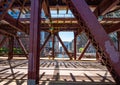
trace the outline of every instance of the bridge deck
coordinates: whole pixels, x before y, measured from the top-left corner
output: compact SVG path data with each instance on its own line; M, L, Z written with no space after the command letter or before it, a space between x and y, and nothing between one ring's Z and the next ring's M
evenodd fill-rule
M102 65L96 61L79 61L59 60L55 60L41 59L40 62L40 85L115 85L114 81L111 76L107 70L105 66ZM11 60L10 62L4 59L0 59L0 85L27 85L27 71L28 61L24 59L20 60L21 59Z

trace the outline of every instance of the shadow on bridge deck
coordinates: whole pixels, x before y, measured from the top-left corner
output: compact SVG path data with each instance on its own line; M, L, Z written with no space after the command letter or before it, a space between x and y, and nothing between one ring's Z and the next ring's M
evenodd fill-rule
M107 70L105 66L103 66L99 63L96 61L77 61L59 60L53 60L41 59L40 62L40 85L115 85L115 83L113 79ZM26 60L15 59L17 60L12 60L8 62L7 60L0 60L0 85L27 85L27 71L28 61Z

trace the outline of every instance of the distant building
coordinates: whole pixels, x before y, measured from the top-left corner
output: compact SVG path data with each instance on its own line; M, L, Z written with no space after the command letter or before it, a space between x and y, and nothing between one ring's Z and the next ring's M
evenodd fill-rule
M71 51L71 42L65 41L63 41L64 44L68 51ZM60 52L62 52L60 53L65 52L63 47L60 47Z

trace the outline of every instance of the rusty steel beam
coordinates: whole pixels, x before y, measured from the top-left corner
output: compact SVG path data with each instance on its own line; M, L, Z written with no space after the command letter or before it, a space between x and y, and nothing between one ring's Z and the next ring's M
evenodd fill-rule
M24 32L28 34L28 29L24 26L26 25L24 25L20 22L18 20L18 23L16 19L15 19L7 13L6 13L4 17L4 20L8 22L12 27L13 25L13 29Z
M7 37L3 37L2 41L0 43L0 49L2 47L7 40Z
M98 52L96 52L96 60L99 62L101 62L100 56Z
M119 53L120 51L120 31L118 31L117 34L118 44L118 48L117 46Z
M0 32L7 35L15 37L16 35L5 30L1 29L0 28Z
M116 21L120 21L120 18L103 18L102 21L114 21L112 22Z
M28 53L23 44L19 37L16 37L17 40L24 53L24 54L28 60Z
M31 3L31 16L30 31L30 42L31 40L30 45L29 53L28 70L28 85L34 85L39 84L39 68L40 56L40 52L39 54L40 50L40 25L39 25L41 20L41 16L40 18L41 12L41 0L32 0Z
M49 34L45 41L43 45L41 46L40 51L40 53L43 48L44 48L51 36L51 33L49 33Z
M109 27L106 27L105 29L108 34L114 32L115 32L120 30L120 23L116 23L118 24L115 24Z
M9 37L9 43L8 48L9 46L8 56L8 60L14 59L13 58L13 53L14 41L14 37L10 36L12 37Z
M55 36L56 35L52 34L52 56L54 60L55 56L55 51L54 53L55 49Z
M94 12L94 13L98 18L98 16L103 15L110 11L110 9L117 5L119 2L119 0L103 0L97 7Z
M53 26L55 31L71 31L82 30L79 24L75 23L69 24L71 23L54 23L52 24ZM116 24L111 25L113 26L109 25L103 25L103 26L107 33L109 33L119 30L120 24L119 26L120 23ZM41 24L41 30L44 31L49 31L50 28L48 24L47 23L45 24ZM29 25L30 24L27 24L27 29ZM110 27L110 28L109 29L109 27Z
M24 0L19 13L17 20L17 23L19 21L22 11L24 8L24 6L27 0Z
M43 0L42 5L42 7L44 11L46 17L51 18L50 7L49 9L49 4L48 0Z
M0 7L4 7L2 8L1 8L3 13L0 15L0 20L2 20L8 11L10 7L11 9L11 7L13 4L15 0L10 0L12 1L7 0L7 1L0 2L0 3L4 3L0 5L3 5ZM6 5L7 7L7 8L5 7ZM8 5L9 6L7 6L7 5Z
M52 21L78 21L74 18L51 18ZM29 21L30 21L30 18L20 18L19 20L22 22ZM47 18L42 18L41 22L42 21L44 21L45 23L46 19Z
M84 0L66 0L69 7L78 21L81 26L90 40L91 40L91 42L95 48L99 50L99 53L101 53L103 62L104 62L107 68L113 77L117 84L120 84L120 65L119 67L120 63L120 55L115 47L113 43L110 39L108 35L105 31L104 29L99 23L96 17L92 12L87 4Z
M84 54L89 46L90 44L90 40L88 40L84 48L84 49L78 59L78 60L82 60L81 59L84 55Z
M77 36L77 32L75 30L74 35L74 60L76 60L76 48Z
M72 59L72 57L65 46L60 37L58 34L59 33L55 34L55 35L60 42L64 49L66 53L70 59L71 61Z

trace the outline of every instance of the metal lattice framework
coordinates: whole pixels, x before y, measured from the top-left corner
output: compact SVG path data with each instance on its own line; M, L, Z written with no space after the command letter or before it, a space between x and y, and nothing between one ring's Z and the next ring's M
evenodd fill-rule
M87 36L89 40L88 40L87 44L86 44L83 52L78 59L79 61L83 56L90 43L95 47L97 51L97 55L101 56L103 62L113 77L117 84L120 84L120 66L119 68L120 60L119 50L120 48L120 31L119 33L120 25L120 1L118 0L0 0L0 31L0 35L1 33L4 37L5 36L1 42L0 41L0 46L1 48L5 41L6 42L8 37L9 43L9 49L8 58L10 61L13 57L13 50L14 40L17 39L26 57L29 61L28 70L28 85L34 85L39 83L39 63L40 53L43 48L44 48L50 37L52 37L53 46L52 49L52 54L54 59L55 52L54 51L55 47L54 45L55 41L55 37L57 37L71 61L73 59L71 55L65 46L58 34L61 31L73 31L74 33L74 59L77 60L76 55L76 40L78 35L82 32L86 33ZM17 34L19 32L23 32L28 35L30 36L30 41L31 39L30 45L29 56L26 54L28 54L22 42ZM113 32L117 32L118 45L118 49L116 49L113 43L110 39L108 35L109 34ZM39 46L40 40L40 32L43 31L50 33L42 46ZM60 14L64 9L65 13L60 18ZM55 15L51 12L55 11ZM71 16L67 17L66 16L70 14L70 15ZM51 30L50 29L50 28L55 28ZM58 17L53 17L56 16Z

